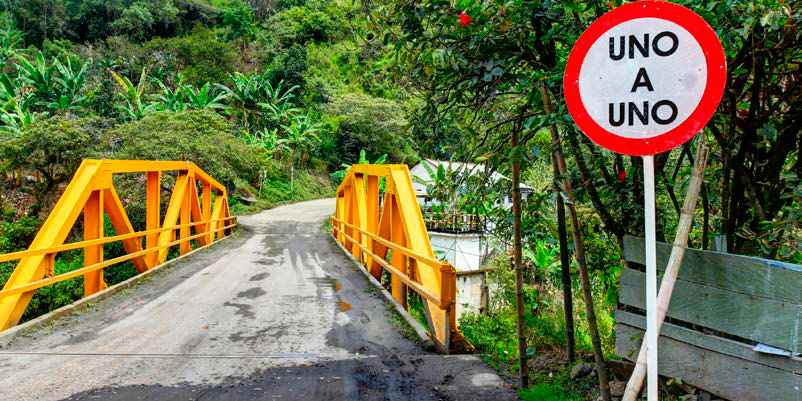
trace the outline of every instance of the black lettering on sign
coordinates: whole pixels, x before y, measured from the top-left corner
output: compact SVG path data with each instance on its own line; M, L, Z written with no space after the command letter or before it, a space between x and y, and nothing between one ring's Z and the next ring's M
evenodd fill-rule
M645 68L641 67L638 72L635 81L631 90L634 94L639 87L645 87L649 91L655 91Z
M653 51L658 55L664 57L668 56L672 54L677 50L679 42L677 36L673 32L667 31L663 31L655 36L652 46ZM671 46L666 50L662 50L660 47L660 40L663 38L668 38L671 42Z
M624 117L625 111L625 103L619 103L619 114L620 118L615 120L614 113L614 104L609 102L609 122L611 126L616 127L623 125L625 116Z
M656 103L651 111L652 119L659 124L663 125L667 125L672 123L676 119L678 112L677 106L672 102L668 100L661 100ZM671 113L669 117L664 119L660 118L658 114L658 110L662 106L666 106L671 109Z
M650 109L650 105L648 101L642 102L642 108L634 102L623 103L625 102L618 103L618 112L616 117L616 104L612 103L608 103L608 120L611 126L616 127L622 126L626 121L628 126L634 126L637 120L641 125L648 126L650 119L656 123L662 125L666 125L670 124L676 119L678 112L676 104L668 100L660 100ZM669 107L671 113L667 118L662 118L659 113L660 108Z
M649 104L646 100L643 103L643 114L633 101L629 103L629 118L628 125L633 127L634 123L634 117L636 114L642 125L649 125Z
M650 43L650 35L647 33L643 34L643 42L639 41L635 35L621 36L618 37L618 49L616 49L616 37L609 37L609 54L611 59L615 61L622 60L628 54L628 59L634 59L637 51L642 57L647 58L650 56L650 48L657 56L666 57L671 55L678 49L679 41L677 36L673 32L667 31L663 31L654 36Z
M635 47L637 47L639 51L644 58L649 58L649 35L647 32L644 36L644 40L642 44L640 43L634 35L629 35L629 59L635 59Z
M614 51L615 43L615 38L610 36L609 40L609 50L610 58L615 61L623 59L625 52L624 53L625 41L625 36L619 36L620 40L619 53L615 55L615 49Z

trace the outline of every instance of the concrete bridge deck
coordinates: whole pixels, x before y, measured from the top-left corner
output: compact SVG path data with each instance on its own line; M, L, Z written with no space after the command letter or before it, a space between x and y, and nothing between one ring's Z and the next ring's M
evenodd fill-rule
M453 400L516 400L515 392L476 356L443 356L427 352L402 335L403 323L320 227L323 220L334 212L334 200L328 199L290 205L239 218L239 234L192 255L139 284L92 305L83 312L58 319L52 325L16 339L0 352L0 400Z

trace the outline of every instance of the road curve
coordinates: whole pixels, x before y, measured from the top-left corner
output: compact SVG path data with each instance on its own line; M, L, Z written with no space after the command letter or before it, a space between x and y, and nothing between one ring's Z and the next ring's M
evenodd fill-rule
M17 339L0 352L0 400L462 400L505 400L517 398L511 388L475 356L442 356L422 351L419 346L401 336L396 316L327 235L320 231L321 222L333 212L334 200L326 199L289 205L240 218L240 234L190 256L151 279L90 306L85 312L59 319L51 326Z

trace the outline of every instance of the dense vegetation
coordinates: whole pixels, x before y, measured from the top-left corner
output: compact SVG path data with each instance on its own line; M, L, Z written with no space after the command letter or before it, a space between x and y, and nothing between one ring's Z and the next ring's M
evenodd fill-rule
M406 128L406 93L383 79L386 54L378 50L365 50L349 32L357 7L332 1L278 1L265 8L238 1L48 1L8 1L0 5L0 181L0 254L25 249L77 168L87 158L191 160L228 187L234 212L242 213L289 202L332 195L336 180L329 175L346 163L356 162L362 149L374 160L385 153L394 162L415 162L417 154ZM38 292L23 319L34 317L82 296L80 277ZM121 177L119 189L135 228L144 226L143 196L140 178ZM73 270L83 264L81 252L70 252L57 257L56 272ZM109 285L125 279L136 273L130 265L105 270ZM13 272L13 263L0 264L0 284ZM105 258L121 254L123 248L107 246ZM80 218L70 238L81 238ZM168 189L174 178L168 175L162 184ZM106 235L113 235L113 228L107 224Z
M561 352L569 343L563 300L577 298L572 307L579 356L586 357L594 346L584 301L579 297L578 263L571 262L567 284L561 271L559 210L565 205L575 208L580 224L576 228L584 243L601 347L607 359L612 357L615 332L611 313L617 299L623 235L643 235L641 161L602 150L577 131L565 106L561 82L567 56L578 35L596 18L622 1L382 0L355 2L340 0L156 0L152 1L44 0L9 0L0 5L0 254L25 248L82 158L191 159L231 189L238 212L331 194L341 167L364 159L413 164L422 156L482 164L482 168L511 175L513 162L522 165L522 180L536 189L521 212L523 300L528 354ZM690 238L691 246L709 250L715 236L725 235L731 252L802 263L802 115L800 10L776 0L678 0L704 17L718 33L728 58L727 87L718 112L701 136L712 149L699 208ZM489 264L497 268L490 278L499 289L487 313L464 316L460 329L501 373L519 374L515 276L510 268L514 253L502 253ZM499 248L512 249L513 215L496 201L510 195L509 182L490 182L487 176L440 170L429 191L447 207L481 215ZM671 241L676 225L699 139L657 157L658 239ZM523 395L529 399L580 399L594 392L592 381L566 381L567 369L558 363L536 371L534 387ZM39 291L25 317L31 317L80 297L80 278ZM57 260L56 272L81 266L81 254L68 254ZM106 282L115 283L133 274L131 266L107 273ZM553 173L554 156L564 154L568 170L566 177ZM9 275L13 265L0 265L0 284ZM575 190L571 198L560 180L567 177ZM569 235L567 253L576 249ZM125 197L135 206L136 192Z

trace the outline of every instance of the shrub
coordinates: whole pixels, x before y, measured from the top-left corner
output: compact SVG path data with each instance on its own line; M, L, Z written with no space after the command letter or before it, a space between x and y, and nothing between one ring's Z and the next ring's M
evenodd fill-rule
M214 31L197 25L190 35L167 39L155 39L145 44L142 49L145 57L142 61L147 65L148 55L155 54L160 54L160 58L169 61L171 56L175 58L175 70L180 70L184 76L186 83L201 87L206 82L226 82L228 74L240 69L240 59L238 50L235 44L222 38ZM163 63L165 68L172 68L168 63Z
M110 120L95 117L72 118L59 116L44 120L35 121L23 131L20 137L3 143L0 150L6 163L6 169L24 169L36 171L41 175L41 180L32 183L32 189L38 201L32 207L30 213L35 216L45 204L54 200L52 196L56 187L60 184L69 181L83 159L90 157L97 151L97 144L102 132L113 124Z
M304 75L308 68L306 48L300 45L295 44L286 51L274 66L267 74L269 81L275 86L282 82L288 88L298 86L300 91L303 92L306 85L306 81Z
M365 149L368 159L373 160L385 154L389 156L389 162L399 162L406 161L415 156L411 148L412 143L409 137L405 132L407 121L404 117L405 112L400 103L391 100L374 97L362 94L347 94L334 98L326 108L328 112L336 115L339 121L339 128L335 139L336 165L343 163L352 164L358 161L360 150Z
M149 114L139 121L128 122L110 131L104 139L104 145L109 157L123 159L150 160L185 160L192 161L218 181L230 188L234 188L234 183L239 179L252 183L256 183L260 167L260 158L256 151L231 134L232 128L225 120L214 112L202 111L166 112L157 112Z

